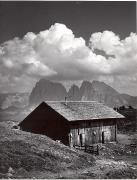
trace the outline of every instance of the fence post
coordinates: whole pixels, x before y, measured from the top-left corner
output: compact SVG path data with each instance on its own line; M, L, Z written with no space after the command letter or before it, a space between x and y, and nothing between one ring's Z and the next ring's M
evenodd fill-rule
M97 155L99 155L99 146L97 144Z

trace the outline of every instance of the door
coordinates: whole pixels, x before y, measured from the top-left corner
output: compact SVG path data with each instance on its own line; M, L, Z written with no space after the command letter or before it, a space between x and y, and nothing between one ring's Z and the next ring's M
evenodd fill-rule
M80 140L80 146L84 146L85 144L85 134L81 133L79 136Z
M97 136L96 131L93 131L92 134L92 144L93 144L97 143Z
M69 143L70 147L73 147L72 134L73 133L69 133Z
M104 143L105 139L104 130L102 133L102 143Z

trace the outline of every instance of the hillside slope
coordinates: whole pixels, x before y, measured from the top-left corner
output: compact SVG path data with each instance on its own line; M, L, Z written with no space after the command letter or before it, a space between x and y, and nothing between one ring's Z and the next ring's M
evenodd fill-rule
M45 136L33 134L13 129L12 128L13 123L9 122L6 123L2 122L4 123L0 123L0 137L1 135L0 142L0 174L2 177L6 176L7 172L10 167L14 170L13 177L16 178L20 178L18 177L25 178L31 178L34 176L40 178L41 176L40 175L42 172L47 174L45 178L47 178L51 177L55 174L67 170L79 169L92 166L94 162L94 158L90 155L88 155L82 152L78 152L74 150L72 150L68 147L62 144L56 142Z
M103 148L100 152L100 156L91 155L75 149L71 149L64 145L54 141L47 137L42 135L34 134L17 130L12 128L14 124L12 121L2 122L0 124L0 170L0 178L14 178L18 179L21 178L68 178L66 179L75 178L90 178L94 179L113 178L137 178L137 169L131 167L123 161L116 161L113 159L119 151L119 147L115 144L110 144L111 148L101 147ZM122 159L123 149L118 156Z

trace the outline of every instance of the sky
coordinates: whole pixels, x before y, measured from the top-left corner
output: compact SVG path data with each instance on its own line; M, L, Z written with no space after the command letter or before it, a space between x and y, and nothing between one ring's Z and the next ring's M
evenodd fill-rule
M98 1L95 2L91 1L83 2L79 1L71 2L44 1L40 2L33 1L7 2L1 1L0 4L0 92L29 92L35 84L40 78L45 78L63 82L66 86L70 86L74 82L78 84L83 80L96 80L103 81L117 90L122 93L127 93L133 95L137 95L137 75L136 71L137 67L137 46L136 23L136 6L135 2L125 1L120 2Z

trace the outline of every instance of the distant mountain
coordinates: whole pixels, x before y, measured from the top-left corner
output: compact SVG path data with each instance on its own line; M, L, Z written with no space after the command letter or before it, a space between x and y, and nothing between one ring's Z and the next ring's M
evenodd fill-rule
M79 101L81 100L81 95L79 87L75 85L72 85L67 94L68 100Z
M83 81L80 88L77 86L76 85L72 85L68 92L66 90L64 86L60 83L53 82L43 79L42 79L38 82L37 82L31 93L30 98L29 97L30 104L38 104L43 101L46 100L50 101L51 100L58 101L65 100L65 97L67 97L67 100L71 100L78 101L82 100L85 101L97 101L105 104L110 107L118 106L122 106L123 105L128 106L130 105L136 108L137 106L137 97L135 97L125 94L121 94L118 92L113 88L103 82L95 81L92 82L92 83L88 81Z
M81 84L80 90L81 100L86 101L94 100L93 99L94 90L93 87L91 83L87 81L83 81L82 86Z
M49 100L54 101L59 101L64 100L66 95L67 95L66 89L65 88L61 83L53 82L50 81L45 79L42 79L38 82L37 82L30 95L30 96L29 100L30 104L38 104L43 101Z
M135 96L131 96L127 94L120 94L121 97L125 99L125 102L126 100L129 104L130 105L134 106L132 107L137 107L137 97Z
M85 100L89 101L87 100L97 101L103 103L104 103L109 106L111 107L116 106L120 106L122 103L122 105L128 103L126 102L120 97L119 98L119 93L114 89L103 82L95 81L91 82L93 83L87 82L83 81L85 82L82 83L81 90L82 95L81 100Z

